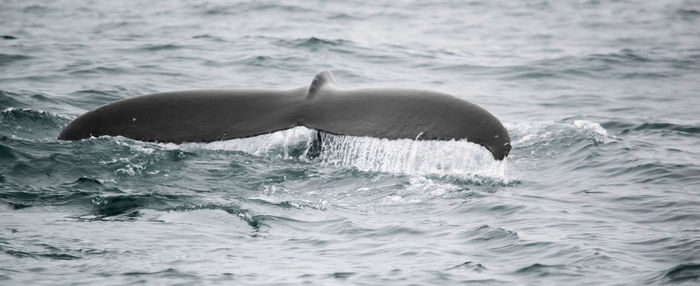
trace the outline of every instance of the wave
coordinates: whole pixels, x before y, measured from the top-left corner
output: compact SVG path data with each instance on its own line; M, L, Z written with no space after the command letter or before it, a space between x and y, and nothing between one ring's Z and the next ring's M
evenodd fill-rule
M205 16L217 16L240 15L248 15L258 13L262 13L279 12L292 14L307 13L315 12L315 10L295 5L288 5L277 3L264 3L250 2L252 3L243 2L241 3L235 3L223 5L219 4L212 4L208 3L204 4L198 4L193 6L193 10Z
M181 49L184 47L183 46L175 44L150 44L146 45L142 45L135 50L140 51L152 52L159 51L164 51Z
M0 250L6 254L18 258L48 259L53 260L75 260L83 257L71 254L70 254L65 250L54 247L46 244L36 245L29 251L19 249L26 249L26 247L20 247L12 245L6 245L0 244Z
M524 159L531 160L552 159L567 151L572 151L577 152L614 141L615 137L608 134L607 130L598 123L585 120L573 120L573 122L569 121L560 122L548 121L538 121L514 123L506 123L505 125L511 134L512 144L515 147L510 155L518 160Z
M28 106L24 103L16 99L21 96L20 95L16 93L8 91L2 90L0 90L0 109L6 109L12 107L26 107Z
M340 39L334 40L328 40L320 38L314 37L309 37L311 38L292 40L294 41L287 41L287 43L290 43L297 47L309 48L313 48L325 46L334 46L343 45L351 42L344 40Z
M35 187L7 182L0 187L0 189L7 189L0 194L0 201L10 206L14 209L21 209L36 206L54 206L75 205L81 207L88 206L98 194L121 194L125 192L116 187L104 185L94 178L82 177L71 183L65 183L52 186L41 187L33 186Z
M191 37L194 39L202 39L211 41L216 42L225 42L227 41L222 38L214 35L206 34L199 34Z
M300 63L306 62L306 59L303 57L292 55L279 55L273 56L257 55L244 58L237 61L237 63L248 67L278 67L286 69L291 69ZM228 63L224 63L222 64L211 64L214 65L220 65L218 66L228 65Z
M358 47L352 42L347 40L341 39L325 39L317 37L308 37L310 38L287 39L279 39L273 43L278 46L285 47L293 49L302 49L312 51L316 51L324 49L330 49L334 52L343 53L343 54L352 53L349 49L357 49ZM368 54L363 56L369 56Z
M515 271L516 274L525 275L533 275L538 277L559 276L581 277L585 276L574 269L570 269L565 265L551 265L545 264L535 263L525 267L524 267Z
M475 272L483 272L488 270L486 267L479 263L476 263L469 261L464 262L464 263L447 268L446 270L459 269L467 269L471 270Z
M70 122L70 118L44 111L37 111L29 108L21 109L10 107L0 111L0 136L7 136L15 138L19 138L39 140L54 140L59 130Z
M13 54L6 54L0 53L0 66L7 65L11 63L24 60L31 59L31 57L29 56Z
M112 102L123 99L127 98L128 91L124 89L84 89L82 90L75 91L70 94L80 99L79 105L84 106L88 103L88 106L98 106L107 102ZM78 105L78 102L75 103Z
M174 203L178 202L182 203L190 200L190 196L156 193L150 193L148 194L134 194L124 195L102 196L96 196L92 198L93 210L94 214L101 218L104 217L110 217L122 215L126 215L129 217L135 217L139 215L137 210L143 208L148 208L163 209L172 208Z
M671 282L678 282L695 281L700 280L700 264L688 263L690 264L681 264L670 269L663 276L668 279L670 283Z
M523 122L515 124L505 124L511 133L513 149L509 160L520 166L542 167L556 165L556 168L581 171L588 170L595 172L587 175L600 179L620 180L629 183L662 185L682 183L683 186L693 186L699 184L698 169L687 156L683 156L684 152L693 152L692 142L698 135L697 127L690 125L682 125L662 123L636 123L617 121L608 121L601 124L592 121L568 119L562 122ZM668 139L676 137L677 144L660 144L649 136ZM626 154L623 158L614 154ZM679 191L686 188L676 187Z
M652 58L648 58L641 55L630 49L623 49L616 53L600 54L593 54L586 56L582 58L583 61L588 62L610 64L620 65L621 64L646 63L653 62Z
M685 20L692 21L694 21L700 19L700 9L696 9L686 8L684 9L677 9L676 11L677 15L678 15Z
M634 133L644 133L655 132L672 133L682 135L690 135L692 136L700 134L700 126L677 124L672 123L654 122L649 122L636 125L626 125L624 129L621 132L621 134ZM618 123L617 125L622 125Z
M696 282L700 281L700 264L690 262L692 263L685 263L679 264L675 266L665 270L651 278L646 281L648 284L655 283L663 283L665 284L672 283L674 284L679 283L684 284L682 283Z
M128 69L119 67L99 66L95 66L93 67L85 68L74 70L72 70L68 73L74 76L100 75L112 75L123 74L128 73Z
M502 80L547 79L575 79L579 78L594 79L650 79L680 77L684 75L683 70L690 71L697 71L700 67L700 63L697 59L697 53L681 54L673 57L669 56L656 56L651 53L628 49L623 49L617 52L602 54L592 54L580 56L564 56L555 58L527 61L519 64L494 66L473 64L460 62L456 64L452 63L433 67L434 70L445 70L474 75L483 75L491 78L495 76Z

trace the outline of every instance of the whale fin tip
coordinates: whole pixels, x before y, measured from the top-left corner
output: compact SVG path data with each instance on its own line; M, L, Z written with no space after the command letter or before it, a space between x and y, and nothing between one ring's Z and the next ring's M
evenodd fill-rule
M326 86L336 87L337 85L335 79L331 73L331 72L325 70L318 73L314 78L312 82L309 87L308 95L312 97L316 93L322 88Z

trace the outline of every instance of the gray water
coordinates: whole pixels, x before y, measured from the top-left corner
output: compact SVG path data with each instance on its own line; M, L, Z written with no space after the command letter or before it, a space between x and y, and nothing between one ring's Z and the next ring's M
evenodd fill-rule
M335 3L324 1L1 1L0 8L0 285L252 284L373 285L441 284L516 285L579 285L698 284L700 275L700 4L695 1L347 1ZM510 131L514 148L506 162L495 162L484 148L465 142L421 142L335 136L326 137L320 158L306 155L314 131L302 128L246 139L206 144L153 144L111 136L66 143L55 139L62 128L80 114L113 101L156 92L205 88L293 88L304 86L321 70L331 70L342 88L379 87L421 88L449 93L482 106L498 117Z

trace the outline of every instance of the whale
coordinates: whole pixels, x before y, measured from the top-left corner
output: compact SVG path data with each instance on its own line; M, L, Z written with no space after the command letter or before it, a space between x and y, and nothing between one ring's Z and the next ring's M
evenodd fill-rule
M481 145L490 151L496 161L507 157L511 149L510 137L507 130L495 116L475 104L448 94L425 90L398 88L380 88L340 89L330 71L322 71L313 78L311 85L289 90L239 89L225 90L197 90L166 92L134 97L110 103L88 112L76 118L63 129L58 136L58 140L78 140L102 136L120 136L142 141L170 143L209 142L251 137L301 126L334 135L359 136L392 139L433 140L464 140Z

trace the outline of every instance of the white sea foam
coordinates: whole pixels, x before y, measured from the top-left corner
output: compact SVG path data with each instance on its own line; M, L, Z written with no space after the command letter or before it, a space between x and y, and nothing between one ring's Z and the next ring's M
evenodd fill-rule
M30 108L24 108L8 107L0 111L0 113L4 114L11 113L17 111L26 112L30 112L38 114L45 115L52 117L54 117L67 120L71 120L74 119L70 117L63 114L60 114L47 111L43 110L37 110Z
M599 143L605 143L616 137L608 134L607 130L602 127L599 123L585 120L576 120L572 123L566 122L542 121L526 122L505 124L506 128L511 132L511 136L513 140L512 144L516 149L519 146L534 144L548 144L549 140L559 137L563 137L575 135L589 137L593 140Z
M248 138L236 139L206 143L187 143L179 145L173 144L166 144L165 146L171 148L179 148L187 150L199 149L212 150L217 150L240 151L259 156L263 156L282 151L282 156L287 160L290 156L290 147L302 143L306 143L309 147L314 137L315 131L304 127L296 127L290 129L257 136Z
M607 142L608 137L609 139L608 133L599 123L583 120L574 120L574 126L591 133L595 138L597 142L603 143Z
M380 205L389 205L412 204L418 203L438 197L448 196L458 190L459 186L450 182L441 182L421 176L415 176L410 179L410 184L406 188L384 197L379 201Z

